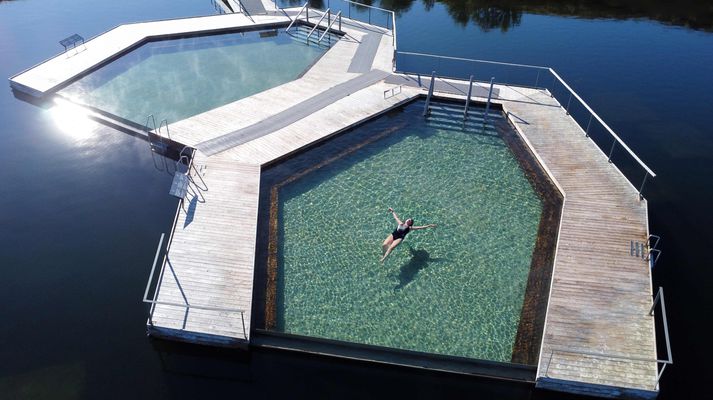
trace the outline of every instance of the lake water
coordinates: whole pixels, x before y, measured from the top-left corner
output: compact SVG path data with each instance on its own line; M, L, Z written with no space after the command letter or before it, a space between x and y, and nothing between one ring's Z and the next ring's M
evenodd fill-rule
M176 202L167 194L171 177L154 169L147 143L108 128L87 124L81 132L66 130L60 114L15 99L8 86L0 97L0 139L4 150L0 159L0 272L0 317L0 398L205 398L221 396L397 397L573 398L569 396L531 390L528 386L493 382L467 377L261 350L246 354L152 340L145 337L146 308L140 301L159 235L169 230ZM713 242L705 227L713 224L708 206L713 203L713 140L709 124L713 96L713 11L704 2L680 1L671 6L666 2L567 2L502 2L503 8L482 1L382 1L384 8L398 8L399 50L552 66L659 175L647 185L652 233L661 234L663 255L654 274L655 286L664 286L675 362L662 379L662 399L703 398L708 391L702 384L712 371L705 319L713 303L713 274L703 253ZM57 41L76 32L89 38L121 23L215 13L210 0L186 2L152 1L0 1L0 76L10 76L61 51Z

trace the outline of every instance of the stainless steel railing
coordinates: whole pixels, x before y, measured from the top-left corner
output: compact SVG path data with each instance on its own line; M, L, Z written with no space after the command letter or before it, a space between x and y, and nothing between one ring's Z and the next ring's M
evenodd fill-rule
M351 10L352 10L352 6L357 7L362 7L367 9L367 21L362 21L372 24L372 10L376 10L386 14L386 21L385 28L392 32L392 43L395 51L396 49L396 24L395 13L394 11L357 2L349 0L342 0L343 2L348 4L348 18L358 20L352 17ZM329 8L329 2L328 5Z
M459 77L457 73L438 75L439 78L449 78L467 81L467 77L479 69L489 68L488 76L497 76L492 70L497 69L512 68L524 71L533 71L533 76L519 80L498 78L496 83L502 85L510 85L547 90L547 88L541 85L543 81L543 73L552 77L553 90L549 90L549 94L553 96L554 85L558 82L566 90L569 95L565 106L563 107L569 116L572 99L576 99L588 113L589 118L586 124L582 124L577 119L573 118L582 129L587 137L593 140L590 135L590 129L593 121L597 121L612 138L612 143L607 154L608 162L613 162L612 158L615 148L619 147L623 149L644 172L644 176L639 186L633 186L638 192L639 198L643 200L643 190L648 177L657 177L652 169L647 166L605 121L565 82L555 70L549 67L456 57L410 52L397 51L395 72L409 74L421 74L426 71L442 71L447 68L441 64L445 62L454 62L458 64L458 70L462 72ZM422 63L422 70L410 70L402 66L403 56L412 57L421 60L431 60ZM525 82L528 78L533 80L532 86Z
M633 357L616 354L610 354L559 348L550 350L548 361L544 373L545 377L557 378L550 375L550 367L555 354L561 354L580 355L588 357L596 358L607 361L619 362L642 363L656 363L657 367L657 374L655 380L652 384L651 389L658 390L658 385L667 365L673 364L673 361L668 327L663 288L660 286L649 312L649 316L655 316L654 312L657 304L660 304L662 310L661 314L667 354L665 359L637 357Z
M309 32L306 38L308 42L310 38L313 33L320 25L326 16L330 15L330 10L329 8L324 12L323 12L321 17L318 20L314 26Z
M328 17L328 26L319 38L317 43L321 43L322 39L327 35L335 22L339 21L339 30L341 30L341 15L342 11L340 9L336 15L334 19L330 22L331 16Z
M288 26L285 31L285 32L289 32L290 28L296 23L300 16L301 16L302 12L306 10L306 19L308 23L309 21L309 2L305 2L303 6L301 8L298 13Z

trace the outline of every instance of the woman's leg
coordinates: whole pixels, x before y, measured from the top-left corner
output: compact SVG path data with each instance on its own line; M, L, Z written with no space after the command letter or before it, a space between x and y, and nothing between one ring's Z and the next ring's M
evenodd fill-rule
M393 241L393 236L394 235L390 234L389 235L384 241L382 244L382 255L384 254L389 247Z
M387 249L385 253L382 257L380 261L383 262L386 257L391 253L393 249L399 245L402 241L404 239L395 239L397 240L393 240L388 249Z

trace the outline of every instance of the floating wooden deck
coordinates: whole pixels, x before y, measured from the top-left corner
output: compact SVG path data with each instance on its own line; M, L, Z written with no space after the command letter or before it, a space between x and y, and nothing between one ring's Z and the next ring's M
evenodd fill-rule
M179 340L232 346L249 342L260 171L263 166L424 94L428 82L392 73L393 41L390 31L345 19L342 28L344 36L299 79L170 125L173 140L200 150L194 162L206 168L202 177L207 188L187 197L179 213L163 272L157 286L157 302L189 306L156 304L149 327L151 333ZM630 241L647 241L647 202L638 198L637 191L546 91L497 85L494 100L502 105L509 119L565 197L537 377L538 387L611 396L624 395L655 397L656 362L656 353L654 322L648 313L652 303L651 275L646 261L629 255ZM282 24L290 20L281 13L269 13L269 3L262 2L267 14L248 17L236 14L122 25L87 42L85 50L56 57L11 78L12 88L41 97L151 37L180 33L227 30L243 26ZM435 95L463 99L467 82L438 80ZM473 91L475 99L485 100L487 88L478 82ZM298 9L285 10L293 18ZM399 84L399 91L388 92Z
M512 121L565 194L560 226L559 237L538 372L538 387L565 388L573 381L592 385L577 391L595 394L612 393L611 388L621 388L621 394L651 397L658 391L654 318L648 314L653 302L650 270L647 260L630 255L630 241L646 242L648 236L647 201L639 199L638 192L576 123L561 107L540 106L553 103L546 93L535 93L529 97L535 102L502 102Z
M207 160L201 154L194 158L194 165L201 171L196 174L194 190L189 192L179 212L163 272L157 284L158 293L149 328L151 333L169 337L182 337L187 340L226 345L234 345L249 341L252 303L253 276L260 174L260 165L238 163L231 159L219 156ZM171 303L188 306L167 305Z

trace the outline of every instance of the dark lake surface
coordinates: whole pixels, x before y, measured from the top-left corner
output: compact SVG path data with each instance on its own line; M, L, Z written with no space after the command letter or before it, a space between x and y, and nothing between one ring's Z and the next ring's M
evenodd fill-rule
M528 386L459 376L262 350L248 354L151 340L145 336L146 307L140 301L160 233L169 231L176 202L167 194L171 176L156 170L146 142L105 127L85 127L86 134L63 127L62 114L15 99L8 85L0 96L0 273L0 399L145 398L277 397L384 397L573 398L565 395L531 390ZM713 5L702 1L528 1L382 1L382 6L398 10L399 50L552 66L658 175L646 187L652 233L661 235L663 254L654 274L654 286L665 288L675 365L665 372L661 386L661 399L708 398L712 391L704 384L711 373L711 346L706 328L713 303L713 272L705 252L712 247L713 161ZM122 23L215 13L210 0L177 1L45 1L0 1L0 76L9 77L61 51L57 41L75 32L89 38Z

